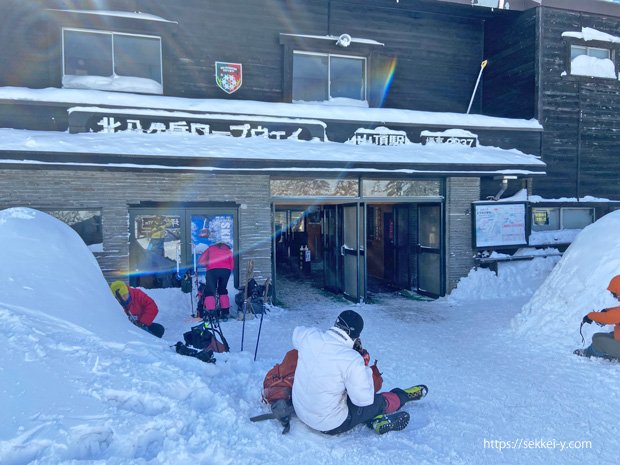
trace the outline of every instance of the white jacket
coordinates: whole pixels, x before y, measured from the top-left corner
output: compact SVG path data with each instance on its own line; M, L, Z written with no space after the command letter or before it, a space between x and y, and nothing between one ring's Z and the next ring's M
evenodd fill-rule
M292 399L297 416L310 427L319 431L329 431L341 425L348 416L347 394L355 406L370 406L374 400L374 388L371 370L365 364L359 353L353 349L353 341L343 330L333 327L324 333L315 328L295 327L292 339L293 345L298 351L298 360L293 387Z

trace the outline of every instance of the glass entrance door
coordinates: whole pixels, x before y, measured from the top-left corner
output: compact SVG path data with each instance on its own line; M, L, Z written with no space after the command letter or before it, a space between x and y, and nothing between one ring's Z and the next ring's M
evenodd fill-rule
M338 218L338 211L337 207L333 205L323 207L323 224L324 230L323 239L324 273L324 284L325 288L333 292L339 293L342 289L341 284L342 258L340 254L340 247L342 240L341 234L342 230L341 225L342 220Z
M338 207L342 212L342 234L343 240L340 250L343 261L343 293L347 298L356 302L363 300L365 296L364 249L361 245L365 229L365 222L363 218L363 209L360 204L339 205Z
M188 251L190 254L190 262L186 264L190 266L201 276L204 277L205 269L198 265L198 260L208 247L219 242L227 244L231 249L235 258L235 270L238 262L234 238L235 231L234 216L233 212L219 211L187 210L187 219L190 223L189 236L186 241L189 246ZM235 286L239 285L235 278ZM235 273L233 276L237 277L239 273Z
M149 288L164 287L170 287L174 285L174 280L183 234L182 212L178 211L147 209L142 209L138 212L130 213L130 285Z
M154 208L132 208L129 212L130 216L129 247L130 285L149 288L170 287L178 286L180 276L188 269L197 269L197 259L208 246L217 242L225 242L232 248L236 258L237 254L236 243L236 208L176 208L172 209ZM238 272L233 272L235 286L238 286Z
M441 239L442 235L441 226L442 208L441 204L418 205L418 292L436 297L442 295L443 288L442 265L442 254Z
M411 206L408 204L404 205L396 205L393 210L394 228L394 284L399 287L405 289L411 289L411 282L412 284L410 265L411 250L410 243L410 232L409 223Z

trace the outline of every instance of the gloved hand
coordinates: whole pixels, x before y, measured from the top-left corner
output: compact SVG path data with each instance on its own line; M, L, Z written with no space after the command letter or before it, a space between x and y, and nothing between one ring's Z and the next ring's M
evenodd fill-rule
M138 318L137 316L130 313L127 314L129 320L133 323L136 324L138 322Z
M590 324L594 321L591 319L586 315L587 316L584 316L582 320L582 324Z
M368 366L370 361L370 357L368 351L363 348L362 345L360 338L356 338L354 342L353 349L355 350L363 357L365 365Z
M370 356L367 350L363 349L360 350L362 351L359 351L360 354L364 360L365 365L368 366L370 361Z
M378 368L377 365L377 360L375 360L373 365L369 367L371 368L374 387L375 393L378 393L381 389L383 382L382 374L380 373Z

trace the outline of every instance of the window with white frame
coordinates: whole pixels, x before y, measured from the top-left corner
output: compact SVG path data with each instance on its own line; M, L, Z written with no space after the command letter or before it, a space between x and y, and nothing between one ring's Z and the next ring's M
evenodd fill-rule
M337 99L347 99L366 102L366 59L362 57L343 56L341 55L300 52L294 52L293 57L292 101L327 101Z
M595 209L592 207L532 207L532 231L556 230L571 229L582 229L595 221Z
M528 241L529 245L570 244L581 230L596 220L596 213L594 207L532 207L531 212L531 233Z
M63 29L63 87L150 93L163 93L161 37L76 29Z
M606 48L572 44L570 47L570 57L571 63L570 67L572 75L607 78L616 79L617 77L613 54L611 49Z
M608 49L595 47L591 47L578 45L571 45L571 60L581 55L585 55L601 59L610 58L611 56L611 51Z

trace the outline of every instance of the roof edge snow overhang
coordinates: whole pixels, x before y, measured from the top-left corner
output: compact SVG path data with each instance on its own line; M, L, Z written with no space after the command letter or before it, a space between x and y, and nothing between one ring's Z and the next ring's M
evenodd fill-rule
M138 12L96 9L89 10L81 9L72 9L48 8L46 11L69 14L81 15L91 15L104 16L136 20L157 22L174 24L178 24L178 21L168 20L159 16L142 12Z
M392 177L400 177L410 175L426 177L483 177L503 175L521 178L537 177L546 175L544 164L469 164L411 163L343 161L264 160L236 158L228 159L201 157L185 157L163 158L159 156L97 153L16 151L0 151L0 168L39 169L51 168L60 169L147 170L183 172L208 172L243 174L261 174L299 177L300 176L315 177L319 174L323 176L343 176L376 175Z
M106 91L49 88L45 89L34 89L0 86L0 105L24 105L56 107L66 110L72 107L95 107L114 109L141 109L145 110L183 112L200 114L213 113L237 115L283 117L288 118L318 119L328 124L345 122L362 124L373 123L388 125L408 125L415 126L497 130L542 132L543 128L539 121L488 116L473 114L469 115L445 112L437 112L387 108L373 108L276 102L266 102L250 100L194 99L161 95L140 95L140 103L126 99L137 94Z
M614 2L598 0L512 0L504 2L509 4L509 9L502 9L473 4L473 0L436 0L442 3L448 3L467 6L474 8L491 12L496 11L523 11L535 8L542 7L560 9L581 13L591 13L611 16L620 17L620 4Z

